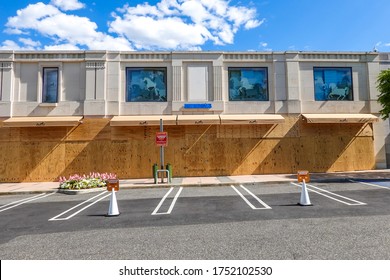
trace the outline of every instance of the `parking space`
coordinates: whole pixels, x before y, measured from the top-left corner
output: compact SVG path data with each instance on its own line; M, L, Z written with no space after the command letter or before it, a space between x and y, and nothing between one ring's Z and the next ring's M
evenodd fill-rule
M152 213L152 215L167 215L171 214L176 202L182 191L183 187L176 188L172 187L171 187L161 200L155 209Z
M241 184L240 183L239 187L234 187L236 186L232 185L231 186L236 193L254 210L267 209L272 209L271 207L262 201L259 197L254 194L247 188ZM249 197L249 198L246 197L250 196Z
M54 217L50 218L49 221L60 221L67 220L75 216L90 207L102 200L110 196L111 194L106 191L103 191L96 195L66 210L59 214Z
M374 187L379 188L390 190L390 180L351 180L349 181L354 182L366 185L366 186L370 186Z
M347 197L325 189L325 188L318 187L311 184L306 184L308 192L312 192L322 196L326 197L330 199L344 204L350 206L366 205L366 203ZM291 184L296 186L301 187L301 185L296 183L291 183Z
M15 196L0 196L0 227L17 229L30 227L37 231L45 231L54 232L65 228L76 231L83 228L87 223L90 228L98 228L105 227L107 223L115 227L134 227L228 222L235 221L243 221L324 217L335 217L353 215L377 215L390 213L390 196L385 185L378 185L365 182L352 182L348 183L322 183L306 184L313 207L304 207L298 206L302 186L296 183L275 184L271 183L241 184L233 184L229 187L192 187L184 188L180 186L154 189L124 189L119 191L116 196L120 213L118 217L112 218L106 216L112 193L105 191L83 194L74 196L56 193ZM353 210L347 208L354 206ZM359 209L355 207L364 207Z
M54 194L55 193L41 193L41 194L24 196L20 196L20 199L18 199L14 196L8 197L2 202L6 204L0 206L0 213L14 208L17 207L27 204L40 199L43 199Z

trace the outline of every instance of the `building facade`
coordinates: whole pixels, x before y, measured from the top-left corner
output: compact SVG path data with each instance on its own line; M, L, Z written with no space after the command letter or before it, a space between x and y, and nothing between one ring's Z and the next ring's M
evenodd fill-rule
M178 52L49 51L0 51L0 182L39 181L56 180L60 176L67 176L74 173L115 172L121 178L152 177L152 165L159 162L159 149L155 144L155 137L161 118L170 143L165 149L165 162L172 164L174 176L208 176L277 173L294 173L301 168L314 172L345 171L387 168L390 164L389 123L379 118L380 106L377 102L376 80L380 71L390 68L390 54L373 52Z

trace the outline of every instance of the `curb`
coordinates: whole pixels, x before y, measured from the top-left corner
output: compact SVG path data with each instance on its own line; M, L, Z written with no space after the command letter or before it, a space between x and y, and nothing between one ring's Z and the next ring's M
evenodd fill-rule
M57 190L54 189L50 190L41 190L31 191L16 191L18 192L12 191L4 192L0 192L0 196L7 195L22 195L33 194L50 193L56 193L59 191Z
M120 182L120 189L144 189L148 188L155 189L159 188L182 187L228 187L235 184L239 184L251 186L251 185L260 184L264 185L269 184L285 184L297 181L292 174L290 178L286 178L279 180L261 180L247 181L243 182L230 180L223 182L199 182L183 184L180 182L154 184L149 182L145 183L139 182L140 183L128 182ZM335 174L335 176L330 176L330 174L312 174L311 181L313 183L346 183L355 181L360 182L390 181L390 171L378 172L362 173L364 172L353 174L354 173L340 174ZM70 195L75 195L102 191L107 188L82 189L78 190L61 189L53 187L40 190L23 190L23 188L19 188L19 190L0 192L0 195L11 195L36 194L49 192L53 192Z
M106 190L106 188L93 188L89 189L81 189L77 190L65 189L58 189L57 192L58 193L70 195L74 195L88 193L98 192L101 191Z

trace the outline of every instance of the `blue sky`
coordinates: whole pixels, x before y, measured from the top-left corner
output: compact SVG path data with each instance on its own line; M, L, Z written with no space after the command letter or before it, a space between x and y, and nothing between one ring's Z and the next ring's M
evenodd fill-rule
M164 0L146 1L130 0L126 1L116 0L20 0L11 1L0 0L0 49L23 50L54 50L59 49L108 50L201 50L238 51L286 51L290 50L309 51L372 51L375 47L378 51L390 52L390 0L284 0Z

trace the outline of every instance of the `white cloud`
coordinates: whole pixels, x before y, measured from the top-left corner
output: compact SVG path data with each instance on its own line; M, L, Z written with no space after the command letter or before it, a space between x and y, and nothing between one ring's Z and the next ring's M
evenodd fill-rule
M225 15L229 7L228 8L229 1L219 0L200 0L201 3L209 9L219 15Z
M264 23L264 20L258 21L260 20L250 20L245 23L244 28L248 30L251 29L255 28L259 26Z
M234 36L241 27L245 29L251 29L257 27L264 22L256 18L257 9L231 5L229 1L221 0L162 0L153 6L147 3L142 4L132 7L127 4L122 8L116 10L119 14L113 14L114 20L109 23L109 31L125 37L138 49L198 49L207 41L211 41L215 44L219 45L232 44L234 41Z
M125 20L119 17L112 23L111 28L115 29L115 32L129 36L133 38L133 42L136 48L141 49L145 48L148 49L158 47L175 49L176 48L185 48L205 44L205 37L210 36L209 32L203 27L199 25L188 25L178 18L165 18L157 20L151 17L137 16L128 16ZM141 28L141 26L148 26L148 32Z
M60 44L58 45L53 45L45 46L44 49L47 50L79 50L79 49L76 45L70 44Z
M388 49L386 48L390 47L390 43L384 43L381 41L380 41L376 43L374 47L374 50L380 51L384 49Z
M28 38L19 38L19 40L21 43L27 47L28 47L32 49L39 47L42 44L38 41L33 41L32 39Z
M37 41L33 41L32 39L28 38L19 38L19 43L20 41L21 45L16 42L12 40L5 40L0 46L0 50L31 50L36 48L40 46L42 44L41 43Z
M5 40L0 46L0 50L21 50L22 48L15 42L11 40Z
M2 47L27 48L37 49L41 48L48 49L91 49L110 50L157 49L175 49L198 50L208 41L218 45L234 44L234 38L239 29L254 29L264 22L258 19L256 9L232 4L227 0L161 0L154 5L146 3L133 6L127 4L117 9L108 23L109 27L108 33L99 31L97 24L86 17L74 15L70 11L80 9L86 6L79 0L51 0L49 4L42 3L30 4L26 7L17 11L15 16L7 18L5 33L21 36L25 38L34 38L38 35L46 37L50 42L44 44L27 39L19 40L20 47L15 41L2 42Z
M268 43L264 42L260 42L259 46L262 50L267 51L272 51L272 49L268 47Z
M26 28L31 29L35 29L39 28L40 21L44 20L45 18L49 18L55 16L61 12L55 7L51 5L47 5L40 2L36 4L30 4L25 8L17 11L17 15L13 17L8 18L8 22L6 23L7 31L14 34L26 34L22 30Z
M157 2L157 7L162 13L164 15L168 16L173 15L177 15L180 13L179 10L180 6L177 2L176 0L166 0L158 3Z
M66 47L73 46L76 48L101 49L108 50L132 50L131 44L123 38L119 37L114 37L97 31L97 25L88 18L64 13L52 5L40 3L34 4L30 4L25 8L17 11L17 15L9 18L6 26L9 33L18 34L26 34L30 31L36 32L55 41L53 46L62 46ZM50 45L45 47L50 49Z
M64 11L75 10L81 9L85 7L85 4L82 3L77 0L51 0L51 4L59 8Z

